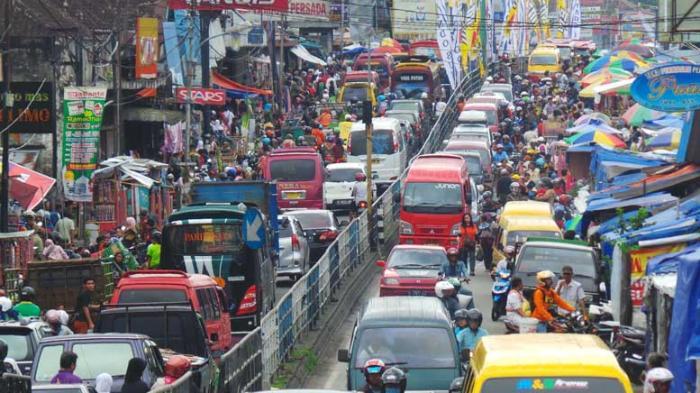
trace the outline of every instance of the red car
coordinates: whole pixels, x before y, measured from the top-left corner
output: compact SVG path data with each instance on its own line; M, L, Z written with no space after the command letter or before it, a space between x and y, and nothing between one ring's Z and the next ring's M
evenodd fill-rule
M375 263L384 269L380 283L380 296L435 296L434 287L437 281L441 266L448 261L445 249L441 246L431 245L397 245L392 250L387 260L380 260Z

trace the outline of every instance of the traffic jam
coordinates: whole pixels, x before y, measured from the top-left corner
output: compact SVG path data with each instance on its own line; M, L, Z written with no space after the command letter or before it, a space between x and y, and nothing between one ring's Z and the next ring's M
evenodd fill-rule
M644 37L620 39L603 47L568 30L554 39L543 34L516 51L475 41L463 52L435 39L378 39L324 44L294 33L285 20L265 33L271 49L248 55L250 86L234 78L230 43L201 45L234 31L227 19L251 22L236 11L213 19L200 46L203 58L178 65L190 67L212 55L211 76L201 76L202 87L173 83L165 101L156 103L163 86L133 93L148 104L124 110L125 136L91 146L87 134L98 135L118 97L114 87L66 85L59 104L64 106L61 169L50 176L30 168L16 146L5 165L0 265L0 393L263 392L443 392L486 393L535 392L677 393L700 392L700 181L700 121L694 116L700 108L700 52L695 48L673 52ZM202 5L176 0L166 19L138 17L134 74L149 80L145 57L162 32L164 51L178 50L195 29L194 12L217 12L218 4ZM325 2L289 3L289 12L304 20L332 12ZM158 137L148 137L140 115L159 125ZM500 34L510 36L516 11L509 11Z

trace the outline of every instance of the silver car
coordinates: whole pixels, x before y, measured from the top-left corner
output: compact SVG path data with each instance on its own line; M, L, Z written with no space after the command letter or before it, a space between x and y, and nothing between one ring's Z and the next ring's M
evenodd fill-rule
M309 265L310 249L299 220L291 216L283 215L279 217L279 243L280 249L279 260L277 268L277 276L291 277L295 281L307 272Z

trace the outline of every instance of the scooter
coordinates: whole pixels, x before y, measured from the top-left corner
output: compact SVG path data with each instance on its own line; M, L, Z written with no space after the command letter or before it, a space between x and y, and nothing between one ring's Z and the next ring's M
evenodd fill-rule
M511 272L508 270L501 270L492 273L492 277L494 280L492 287L492 298L493 302L491 314L492 321L497 321L502 316L506 314L506 305L508 293L510 289L510 284Z
M612 338L612 344L611 348L619 364L629 377L631 382L635 384L642 384L641 377L646 367L645 346L645 341L646 331L610 321L607 321L602 323L613 328Z

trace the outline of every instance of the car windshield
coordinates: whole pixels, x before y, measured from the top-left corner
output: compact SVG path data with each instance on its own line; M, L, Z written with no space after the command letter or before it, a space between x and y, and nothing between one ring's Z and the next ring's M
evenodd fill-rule
M362 170L358 168L328 168L328 176L326 181L331 182L354 182L356 181L355 177L357 173L362 173Z
M30 332L26 329L17 330L11 329L13 330L4 330L0 331L0 340L4 341L7 345L8 349L7 357L11 358L17 361L21 361L32 360L33 356L32 347L30 340Z
M541 231L531 230L529 231L509 231L507 237L507 245L513 245L516 243L523 242L527 240L527 238L534 237L560 238L561 238L561 234L559 232L551 231Z
M512 378L494 378L486 380L480 391L481 393L530 392L548 391L557 392L573 392L584 393L591 392L622 393L626 391L618 380L612 378L570 377L544 377L540 378L534 377Z
M572 267L575 275L579 275L594 278L596 277L596 268L595 259L593 253L589 251L568 249L555 247L533 246L526 245L522 249L518 258L519 262L518 268L518 272L529 273L545 270L549 270L553 272L561 272L563 267L567 265Z
M343 92L343 102L347 102L362 101L367 99L367 94L368 90L366 86L357 86L359 87L346 86Z
M448 261L445 252L442 250L407 249L406 249L394 249L390 255L387 265L390 268L395 268L399 269L403 267L408 268L430 268L439 269L442 264Z
M555 55L533 55L530 59L530 64L533 65L555 65L557 64L557 60Z
M409 123L410 124L414 124L415 120L414 116L409 113L390 113L386 115L386 117L393 118L397 119L401 121L405 121Z
M164 234L164 243L171 252L176 255L197 255L220 254L231 254L240 252L244 245L242 237L241 223L233 223L231 224L200 224L178 225L168 226Z
M317 164L315 160L309 159L281 159L279 160L271 160L270 167L271 180L286 181L312 181L315 177L316 166Z
M497 116L496 112L491 110L483 110L475 109L486 114L487 122L487 124L496 124L498 123ZM469 109L464 109L467 110Z
M329 228L333 226L333 222L329 214L325 213L312 214L306 213L301 214L293 214L296 219L300 222L302 228L307 229L314 229Z
M418 103L408 101L404 101L402 102L393 102L391 106L391 110L410 110L414 111L419 109Z
M570 59L571 57L571 49L567 47L560 47L558 48L560 57L564 59Z
M473 132L455 132L450 138L456 140L475 141L488 141L488 137L485 133Z
M129 360L135 356L131 344L126 342L103 342L76 343L70 350L78 355L77 366L74 373L84 380L94 380L99 373L107 373L114 377L119 377L125 374ZM45 346L38 355L38 362L34 363L36 381L47 382L57 373L61 355L63 351L63 344Z
M409 182L405 188L403 198L403 209L407 212L445 214L453 214L462 212L462 188L460 184L456 183L421 183Z
M384 154L386 155L395 153L394 148L395 144L393 130L374 130L372 133L372 150L373 154ZM366 133L363 131L355 131L350 134L351 144L351 156L359 156L366 155L367 149Z
M458 145L448 145L444 150L451 153L456 152L460 152L464 153L471 152L478 153L482 162L490 164L490 160L488 151L484 149L478 149L466 148L462 146Z
M375 358L381 359L388 363L398 363L409 370L419 368L455 368L455 355L449 335L454 333L450 330L438 328L429 328L413 327L407 328L387 327L367 329L362 332L355 346L357 353L354 364L356 368L361 368L367 360Z
M187 302L188 298L186 292L182 290L170 289L126 289L121 291L117 303L120 304L136 304L153 303L176 302Z
M468 171L471 174L480 174L484 171L481 165L481 160L479 156L475 156L471 154L467 155L463 155L463 157L467 163Z

